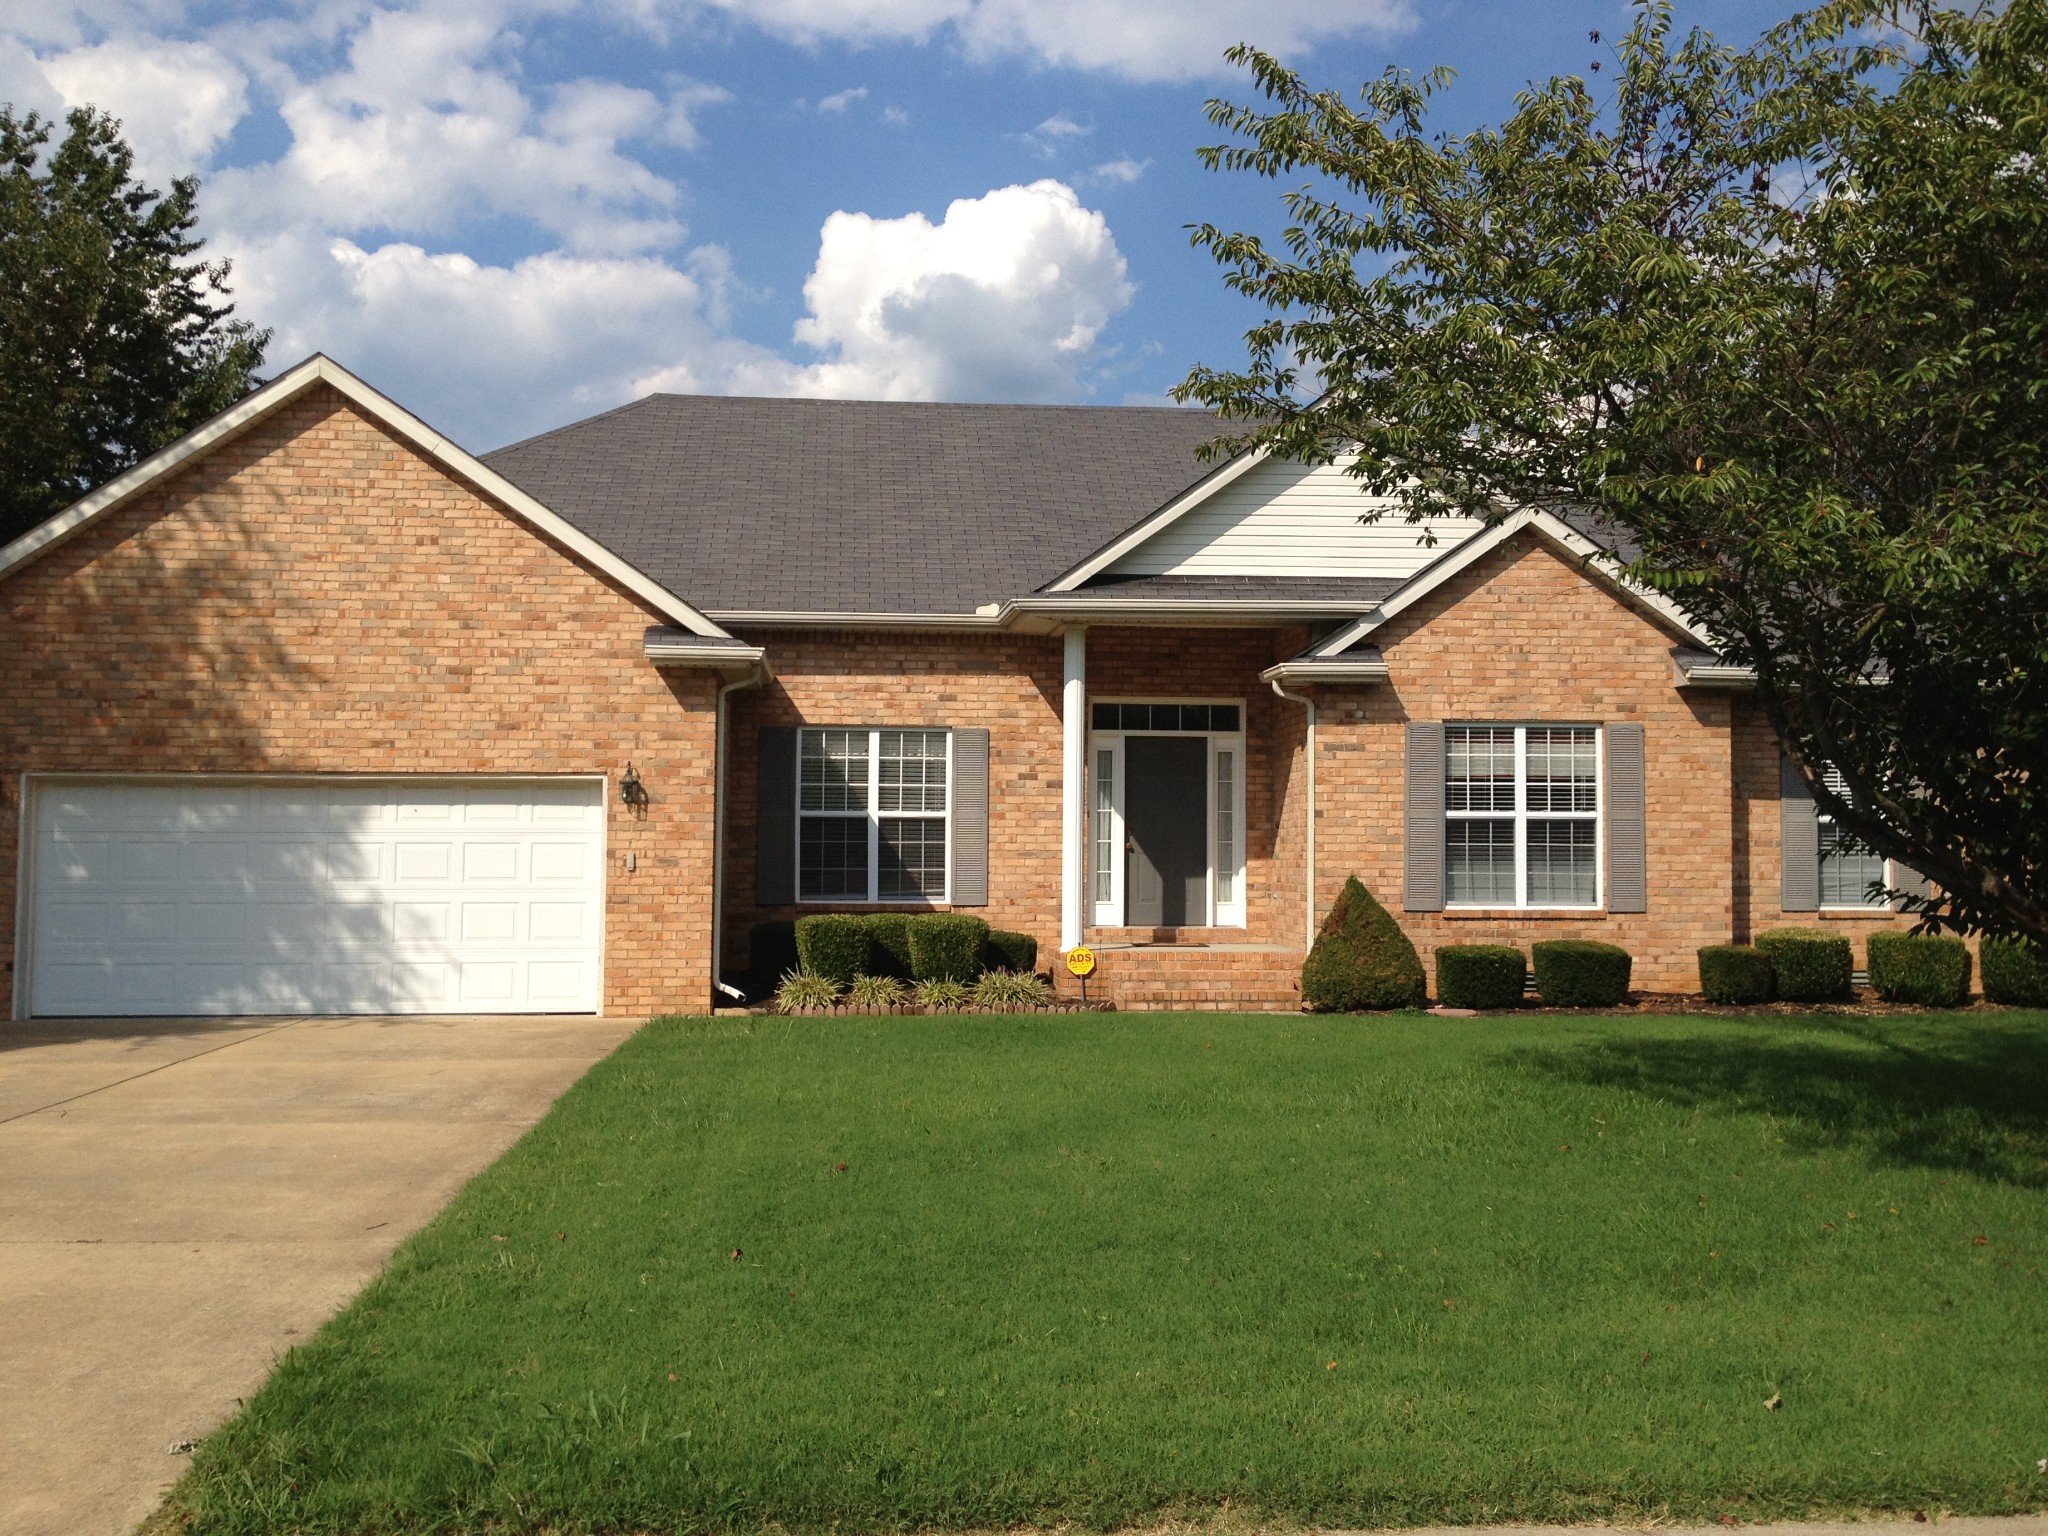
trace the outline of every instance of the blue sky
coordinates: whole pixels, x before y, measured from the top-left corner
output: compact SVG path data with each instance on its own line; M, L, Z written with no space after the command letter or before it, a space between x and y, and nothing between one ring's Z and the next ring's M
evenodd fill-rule
M658 390L882 398L1157 403L1193 362L1232 363L1252 314L1186 236L1194 221L1270 230L1278 221L1278 185L1202 171L1194 150L1215 139L1202 103L1249 92L1220 54L1241 37L1280 54L1318 85L1353 87L1390 64L1458 69L1440 121L1453 129L1499 119L1529 79L1585 71L1629 20L1619 0L596 0L284 0L273 4L181 5L162 0L0 0L0 99L48 113L89 100L121 116L151 180L196 171L210 250L232 258L241 312L274 330L273 366L325 350L469 447L483 450ZM1782 4L1680 2L1679 19L1745 42L1786 12Z

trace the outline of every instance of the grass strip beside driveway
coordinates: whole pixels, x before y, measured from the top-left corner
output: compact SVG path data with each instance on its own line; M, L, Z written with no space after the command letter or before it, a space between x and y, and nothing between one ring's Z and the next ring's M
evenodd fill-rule
M1260 1520L1341 1525L1783 1516L1880 1507L1998 1513L2048 1507L2048 1097L2048 1015L1980 1014L1870 1020L1074 1015L656 1021L590 1074L318 1336L288 1354L263 1392L201 1449L172 1503L196 1531L889 1529L1071 1520L1095 1528L1227 1505Z

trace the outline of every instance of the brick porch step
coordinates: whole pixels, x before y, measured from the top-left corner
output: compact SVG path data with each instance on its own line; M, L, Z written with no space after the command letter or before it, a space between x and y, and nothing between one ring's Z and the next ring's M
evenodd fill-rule
M1120 1010L1245 1011L1300 1011L1299 975L1303 957L1299 950L1279 946L1139 943L1096 945L1097 969L1087 985L1090 1000L1111 1002ZM1078 996L1079 985L1059 967L1055 972L1061 996Z

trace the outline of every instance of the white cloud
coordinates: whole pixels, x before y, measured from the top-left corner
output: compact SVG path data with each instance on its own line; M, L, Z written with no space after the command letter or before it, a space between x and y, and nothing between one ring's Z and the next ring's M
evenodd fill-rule
M1062 112L1048 117L1028 132L1015 136L1019 141L1029 146L1043 158L1053 158L1065 143L1088 136L1093 129L1075 121Z
M240 312L277 324L269 358L275 368L322 350L375 383L402 380L402 398L466 447L486 449L635 398L657 377L669 388L717 392L741 367L773 361L770 353L729 336L723 309L728 278L723 251L705 247L681 267L655 257L592 257L549 251L502 267L397 242L371 249L310 229L296 229L249 243L217 242L219 252L234 256Z
M809 315L796 326L795 340L827 355L808 367L758 361L743 363L731 377L734 389L840 398L1022 400L1069 399L1088 390L1102 329L1133 297L1125 263L1103 215L1083 207L1070 187L1044 180L954 201L936 226L919 212L888 220L851 212L833 213L822 226L819 256L804 289Z
M870 91L864 85L849 88L828 96L819 101L817 111L823 114L842 114L852 105L867 97Z
M1153 162L1149 158L1141 161L1126 156L1094 166L1089 175L1098 181L1128 184L1138 181Z
M201 169L248 111L247 77L235 63L207 43L128 37L57 53L39 61L42 75L70 108L91 104L120 119L143 181L160 186L174 177Z
M769 33L807 44L829 39L862 43L889 40L925 41L948 31L975 57L1021 55L1041 64L1092 70L1143 81L1179 81L1225 75L1224 49L1247 38L1282 56L1302 52L1325 40L1369 34L1389 38L1416 24L1411 0L1266 0L1253 15L1237 0L903 0L667 0L673 11L720 13Z
M893 126L902 127L908 126L911 120L908 112L898 106L888 106L883 108L882 113L883 120Z
M442 8L374 12L349 41L345 67L307 82L291 78L281 93L278 109L293 137L284 156L266 165L220 172L209 182L210 211L226 226L253 230L313 221L335 231L397 230L445 235L478 218L507 217L528 221L579 251L621 254L673 245L684 233L672 214L681 198L675 185L620 149L632 140L695 144L694 110L724 96L719 89L681 80L668 96L604 81L578 80L553 86L542 103L523 92L506 57L519 41L489 9Z
M1091 0L978 0L959 28L971 54L985 56L1018 52L1045 64L1101 71L1139 80L1184 80L1226 74L1223 51L1246 39L1282 57L1305 51L1321 41L1367 33L1390 37L1410 29L1415 19L1408 0L1265 0L1253 14L1238 0L1121 0L1114 5Z

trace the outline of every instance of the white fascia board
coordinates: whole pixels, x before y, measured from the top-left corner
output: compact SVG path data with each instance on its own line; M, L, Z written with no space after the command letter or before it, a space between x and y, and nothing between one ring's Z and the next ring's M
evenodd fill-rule
M1539 509L1522 509L1452 548L1379 603L1373 611L1329 637L1312 651L1318 657L1335 656L1444 584L1525 528L1580 559L1581 565L1619 595L1658 616L1667 626L1706 650L1714 644L1681 609L1660 593L1623 579L1602 562L1605 550L1553 514Z
M1069 596L1038 596L1016 599L1005 606L1005 614L1086 620L1126 620L1132 622L1218 622L1239 623L1260 618L1285 622L1348 616L1358 613L1357 601L1282 599L1227 599L1178 601L1170 599L1096 598L1080 594Z
M1712 661L1690 662L1679 660L1674 663L1679 674L1680 686L1716 689L1747 690L1756 687L1757 675L1752 667L1724 663L1717 659Z
M1347 660L1340 658L1290 660L1261 671L1260 678L1268 682L1295 683L1342 683L1368 685L1387 682L1391 673L1388 664L1382 659Z
M766 650L762 647L703 643L704 637L673 632L663 633L656 630L643 637L643 653L649 662L659 667L684 667L708 669L731 675L764 678L768 675Z
M1002 620L993 609L987 613L897 613L874 611L754 610L710 610L708 616L719 624L743 628L932 628L966 630L1000 628Z
M1269 457L1271 450L1261 447L1240 453L1214 469L1142 521L1051 582L1043 590L1051 594L1072 591L1227 486Z
M244 430L321 382L334 388L371 419L408 441L441 466L465 479L547 537L649 604L658 612L701 636L731 638L704 614L551 511L547 507L325 355L315 354L140 464L96 490L0 550L0 579L208 450Z

